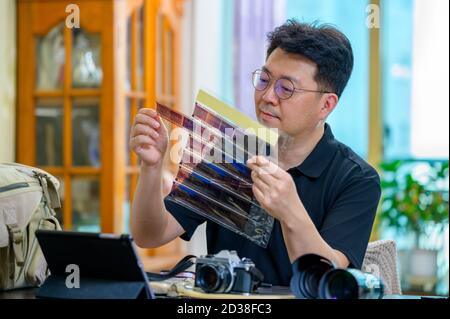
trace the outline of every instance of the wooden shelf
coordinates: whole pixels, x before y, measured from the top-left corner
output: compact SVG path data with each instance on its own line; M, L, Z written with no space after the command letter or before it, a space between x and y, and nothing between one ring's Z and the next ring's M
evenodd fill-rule
M51 174L58 175L62 175L65 173L69 175L97 175L101 173L101 169L97 167L85 167L83 166L66 168L64 167L55 167L43 166L42 169L50 173Z
M58 97L62 98L66 95L74 97L97 97L101 95L101 89L94 89L96 88L90 89L75 88L71 89L67 92L63 90L45 91L38 91L34 92L34 97L41 98L54 98Z

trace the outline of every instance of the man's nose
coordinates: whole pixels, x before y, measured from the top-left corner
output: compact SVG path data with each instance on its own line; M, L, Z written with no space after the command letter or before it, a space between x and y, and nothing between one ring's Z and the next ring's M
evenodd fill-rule
M275 92L275 83L271 83L264 93L263 95L263 99L266 103L270 103L273 105L277 105L278 103L278 97Z

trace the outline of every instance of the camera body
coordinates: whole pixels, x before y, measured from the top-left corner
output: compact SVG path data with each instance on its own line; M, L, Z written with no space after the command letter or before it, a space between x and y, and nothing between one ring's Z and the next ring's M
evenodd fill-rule
M252 293L262 281L263 277L262 273L257 269L251 259L245 258L240 259L235 251L222 250L217 255L208 255L199 257L196 261L195 278L195 286L209 293Z

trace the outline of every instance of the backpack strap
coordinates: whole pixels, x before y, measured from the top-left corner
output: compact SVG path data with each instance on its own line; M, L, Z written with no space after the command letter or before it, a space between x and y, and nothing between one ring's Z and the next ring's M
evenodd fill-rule
M5 223L9 233L10 240L12 244L15 256L16 262L18 266L24 266L24 253L22 247L23 239L23 233L20 229L18 224L14 209L10 209L12 210L4 211L5 216Z
M60 208L61 206L60 200L56 187L53 182L49 176L45 174L40 172L34 171L35 177L38 178L40 184L43 190L46 201L47 201L52 209Z
M18 266L23 266L24 264L24 253L22 248L23 238L23 234L21 230L19 228L17 224L10 224L12 225L7 225L12 243L14 253L16 258L16 262Z

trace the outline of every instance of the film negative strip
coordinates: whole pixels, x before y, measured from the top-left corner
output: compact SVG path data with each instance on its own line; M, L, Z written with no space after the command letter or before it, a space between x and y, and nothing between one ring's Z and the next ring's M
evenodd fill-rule
M180 165L180 170L183 169L188 171L195 175L200 179L204 180L205 184L212 184L216 187L237 197L243 200L256 205L259 206L259 203L254 199L252 191L252 187L249 185L245 185L242 183L236 183L235 179L227 176L227 173L220 174L220 171L215 168L217 167L210 167L203 162L198 165L193 165L182 163Z
M214 221L223 226L236 232L240 232L246 236L250 236L246 232L246 225L248 220L238 215L231 214L213 202L210 202L197 194L184 185L175 183L175 187L169 195L168 199L180 204L181 205L188 208L194 212Z
M244 131L230 122L224 119L219 115L213 111L205 107L198 103L196 103L193 114L193 117L202 121L217 129L228 137L233 139L233 141L243 149L247 151L245 156L262 155L272 157L274 156L272 151L275 150L274 146L254 134Z
M201 173L186 166L180 165L177 180L183 182L186 180L191 183L193 188L207 195L228 205L232 209L237 209L237 213L241 213L247 216L250 210L252 205L262 208L256 200L245 193L238 192L229 187L225 182L208 178Z
M266 247L274 224L274 219L260 205L253 196L251 172L247 166L245 157L250 157L249 153L239 152L241 147L246 147L245 143L240 145L236 143L237 138L234 132L239 132L238 128L232 128L230 123L216 116L207 118L208 123L200 119L186 116L158 103L157 110L160 116L179 127L186 129L189 133L189 138L187 146L183 151L178 173L168 198L215 222L237 233L246 237L262 247ZM231 152L227 143L232 143Z
M203 121L211 126L216 128L220 130L224 134L230 137L234 136L236 130L239 134L246 135L242 131L233 124L220 117L210 110L208 110L198 103L196 103L194 108L193 117L197 118Z
M230 230L245 237L254 242L258 245L265 248L269 241L274 221L272 217L261 211L261 209L254 207L250 213L254 218L249 218L230 210L219 202L210 198L204 194L197 191L188 185L175 181L171 192L167 199L188 208L194 212L217 223Z
M188 142L188 148L193 152L199 154L201 158L222 167L226 170L230 172L234 176L238 176L246 181L251 184L252 183L251 176L251 172L245 163L233 157L212 143L205 144L202 140L191 134L190 134Z
M233 123L237 127L248 133L252 132L265 141L275 146L278 142L279 136L277 131L272 130L244 115L235 108L228 105L207 92L200 89L196 97L196 103L202 105L211 112L224 119L229 123Z
M183 153L181 165L188 167L201 173L209 178L219 181L223 181L228 186L234 189L241 190L250 196L253 196L252 189L252 182L246 179L242 178L242 176L234 174L223 167L204 159L198 154L187 149Z
M198 175L188 174L187 171L181 169L178 174L176 180L179 183L193 191L208 201L213 202L217 205L228 211L229 213L233 213L249 219L250 219L249 212L251 204L243 201L225 192L224 192L208 183L207 185Z
M267 148L263 149L255 143L259 139L254 135L244 133L240 130L231 126L232 125L224 120L223 121L227 127L220 125L218 117L200 107L207 114L212 114L209 119L210 123L220 126L226 132L233 132L231 137L223 133L220 129L205 122L201 118L197 119L181 114L162 104L157 103L157 112L164 118L177 126L185 129L192 134L207 143L212 142L225 153L234 158L234 161L244 163L253 156L258 154L258 150L262 150L261 155L267 154ZM267 146L264 142L264 147L268 147Z

